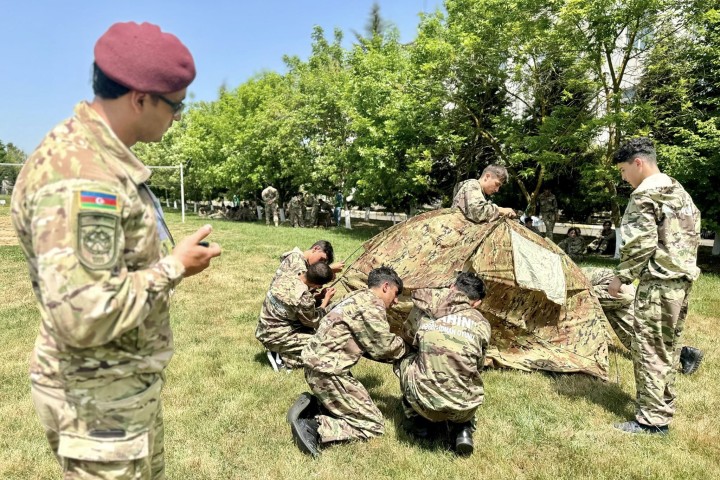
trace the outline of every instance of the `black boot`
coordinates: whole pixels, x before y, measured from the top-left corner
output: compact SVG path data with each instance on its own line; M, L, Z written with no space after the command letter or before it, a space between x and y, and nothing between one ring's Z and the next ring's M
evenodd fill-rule
M303 392L296 400L289 410L286 417L288 424L300 418L312 418L320 413L320 406L316 397L308 392Z
M311 455L316 458L320 455L319 448L319 436L318 431L319 425L317 421L313 419L300 418L291 422L291 431L295 442L298 447L303 453Z
M688 375L694 373L699 367L705 354L700 350L696 348L687 346L683 346L680 355L681 373Z
M472 425L468 422L458 426L458 428L455 440L455 449L458 454L464 456L472 455L474 448L472 436L473 432Z

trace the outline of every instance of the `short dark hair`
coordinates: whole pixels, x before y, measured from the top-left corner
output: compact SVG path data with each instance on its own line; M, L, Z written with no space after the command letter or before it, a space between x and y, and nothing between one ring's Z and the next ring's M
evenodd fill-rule
M470 300L474 301L483 299L486 295L485 286L483 281L476 273L470 272L460 272L457 277L455 283L456 288L467 296Z
M528 216L524 218L523 222L526 223L531 222L532 224L533 219L530 217Z
M580 235L580 230L574 227L570 227L567 231L567 235L569 236L571 232L575 232L576 234Z
M501 165L493 164L484 168L481 174L481 177L488 173L489 173L497 178L503 183L507 182L508 176L507 168Z
M311 283L317 285L323 285L332 281L334 277L334 273L328 264L323 262L317 262L317 263L310 265L306 273L306 280Z
M398 275L393 268L385 265L374 269L369 274L367 283L368 287L372 288L381 286L385 281L396 285L399 294L404 288L402 279Z
M624 163L622 162L630 163L635 157L640 157L652 163L656 163L656 152L654 143L649 137L638 137L630 140L621 146L615 154L613 158L615 164Z
M326 263L331 264L334 260L334 253L333 248L330 242L325 240L319 240L312 245L310 249L317 247L323 251L326 255L327 259L326 258Z
M93 91L96 96L105 99L116 99L130 92L130 89L118 83L106 76L104 72L98 67L96 63L93 63Z
M612 222L609 220L607 220L603 222L603 228L606 224L612 226Z

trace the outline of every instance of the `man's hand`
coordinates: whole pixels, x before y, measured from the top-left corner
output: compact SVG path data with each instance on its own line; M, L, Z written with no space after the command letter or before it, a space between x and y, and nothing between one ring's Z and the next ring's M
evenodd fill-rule
M337 273L341 272L345 265L345 263L343 262L335 262L331 264L330 265L331 270L335 273Z
M510 218L515 218L516 216L516 212L511 208L498 207L498 209L500 216L506 216Z
M320 306L323 308L327 308L328 304L335 294L337 290L333 287L329 287L331 288L324 289L324 296Z
M615 276L611 281L608 287L608 292L611 297L619 297L619 293L623 285L623 284L619 277Z
M212 227L208 224L199 229L194 233L183 239L176 245L172 253L185 267L184 277L188 277L196 274L202 271L209 266L211 259L221 254L221 247L216 243L208 243L203 241L212 231Z

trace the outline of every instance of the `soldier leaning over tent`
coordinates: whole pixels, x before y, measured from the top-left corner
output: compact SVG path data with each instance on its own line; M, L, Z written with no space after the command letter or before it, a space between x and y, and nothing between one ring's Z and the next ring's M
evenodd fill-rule
M411 339L412 345L416 350L396 364L396 370L400 379L405 415L411 423L410 432L420 438L427 438L439 422L447 422L456 451L464 456L472 453L476 409L484 402L484 388L481 376L491 332L490 324L477 309L485 295L484 283L476 274L464 272L458 275L454 284L448 288L427 288L415 290L412 297L414 306L403 328L406 340Z
M484 169L479 179L470 179L456 185L453 195L452 207L458 207L469 220L478 223L493 221L501 216L516 217L514 209L499 207L488 198L496 193L507 180L508 174L505 167L498 165L490 165Z

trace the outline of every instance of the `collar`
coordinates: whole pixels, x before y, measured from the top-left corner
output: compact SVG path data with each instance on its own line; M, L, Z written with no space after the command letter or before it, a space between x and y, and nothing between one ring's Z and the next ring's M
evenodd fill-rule
M663 173L657 173L645 178L641 183L632 193L639 193L647 190L660 188L663 187L667 187L672 185L672 179L667 175Z
M110 127L98 113L90 106L89 102L83 101L76 105L74 111L75 115L84 126L89 129L93 137L96 142L96 146L105 151L109 151L117 162L133 181L136 185L143 183L149 179L151 172L115 134Z

